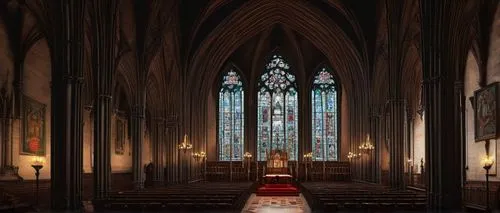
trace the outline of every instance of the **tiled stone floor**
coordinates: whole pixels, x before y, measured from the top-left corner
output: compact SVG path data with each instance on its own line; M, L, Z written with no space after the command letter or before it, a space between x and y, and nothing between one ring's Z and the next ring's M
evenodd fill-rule
M302 195L298 196L257 196L253 193L243 209L242 213L272 213L276 212L297 213L309 213L311 212L307 202Z

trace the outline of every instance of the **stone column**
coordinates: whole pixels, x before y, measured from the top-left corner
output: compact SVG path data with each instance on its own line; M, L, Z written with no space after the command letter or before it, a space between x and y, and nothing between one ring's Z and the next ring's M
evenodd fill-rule
M380 148L381 144L380 142L379 144L379 131L378 133L379 127L379 116L376 115L376 111L372 109L372 113L370 117L370 136L371 142L375 147L375 148L371 153L371 158L370 171L371 175L370 180L371 182L378 183L379 180L378 177L380 170L379 160L380 156L378 152Z
M106 199L110 190L110 184L111 162L110 158L111 152L110 148L111 142L112 90L116 61L116 26L117 22L116 14L118 10L116 0L90 0L90 4L88 2L92 36L95 39L91 42L92 50L92 69L93 75L94 98L93 116L94 120L93 130L94 142L94 163L93 167L94 183L94 201Z
M414 172L413 170L415 162L414 155L414 142L415 144L414 135L414 115L411 109L408 109L407 116L407 138L406 136L407 143L406 141L407 146L405 149L406 154L405 161L407 167L408 177L409 177L408 181L409 181L407 185L414 185L413 176ZM411 162L409 161L407 160L411 160Z
M10 128L8 120L9 116L9 103L10 103L6 89L7 88L2 88L0 92L0 169L4 168L8 165L9 159L7 159L8 155L8 145L10 141L9 138L9 133Z
M7 165L8 160L7 158L8 146L7 146L10 140L8 135L9 129L8 114L9 114L7 106L9 101L7 95L6 88L2 88L0 92L0 169L3 170ZM0 172L3 176L3 174L2 170Z
M111 133L111 127L112 99L111 95L105 93L101 93L96 98L94 114L94 143L93 147L94 157L93 169L94 183L94 199L97 200L105 199L108 195L110 188L110 182L111 164L110 155Z
M153 125L152 142L152 150L153 160L154 166L153 179L155 186L162 186L164 182L164 164L163 160L164 156L163 144L165 143L164 136L165 135L164 126L165 119L163 118L156 118Z
M173 117L169 117L167 121L166 145L167 149L166 153L167 155L167 170L169 178L169 183L178 183L180 179L180 171L179 156L179 152L177 148L179 141L179 133L178 124Z
M171 149L171 129L170 125L167 119L167 122L165 126L165 131L163 134L165 135L165 139L163 143L164 143L166 160L165 162L166 174L165 172L166 180L166 184L174 183L173 182L174 180L173 175L174 177L173 164L173 157L174 153Z
M174 149L173 145L173 141L175 130L173 123L171 122L169 117L167 121L165 131L165 142L166 164L166 168L167 184L175 183L177 179L177 168L175 165L176 153L178 152Z
M420 0L422 23L422 65L424 85L425 108L426 170L428 201L428 206L434 210L460 210L461 194L461 188L463 169L462 153L463 125L460 117L463 106L463 85L455 85L457 70L464 69L458 65L466 60L466 56L470 46L463 42L471 25L472 13L468 4L478 1L456 0L452 1L440 0Z
M375 168L376 179L375 179L377 183L382 183L382 166L381 161L382 153L382 149L385 143L385 141L383 131L383 123L382 114L376 114L374 117L374 121L375 125L374 130L376 134L374 135L373 136L375 148L376 161L375 164L376 170Z
M406 105L404 100L400 99L390 100L388 104L390 114L389 117L389 135L390 141L389 145L390 153L390 183L391 187L400 189L404 189L405 186L404 181L404 163L405 165L404 152L405 133L406 129L405 127L406 111Z
M131 126L130 131L131 129L132 153L132 157L133 181L135 189L139 190L144 188L144 171L142 161L142 152L144 137L144 116L145 110L143 105L137 105L132 108L131 119L131 123L130 121Z
M78 0L52 5L53 12L58 11L52 18L54 27L58 29L49 40L51 45L52 78L51 99L51 191L51 196L52 208L55 210L78 210L82 208L83 139L83 113L82 102L83 64L84 6L84 1Z
M454 81L454 96L455 114L455 118L454 127L458 137L457 140L460 144L461 156L461 167L460 167L462 175L461 187L465 186L466 182L466 171L467 161L466 154L467 148L466 150L467 145L465 127L466 123L465 122L465 109L466 99L464 91L464 83L461 81Z
M83 126L83 100L82 96L83 86L83 76L74 76L72 84L72 92L73 99L71 102L71 115L68 119L68 123L70 123L70 132L71 134L68 142L73 143L70 149L68 158L74 160L69 160L70 183L69 188L69 208L75 210L81 209L83 206L82 201L83 197ZM83 52L82 52L80 64L83 70Z

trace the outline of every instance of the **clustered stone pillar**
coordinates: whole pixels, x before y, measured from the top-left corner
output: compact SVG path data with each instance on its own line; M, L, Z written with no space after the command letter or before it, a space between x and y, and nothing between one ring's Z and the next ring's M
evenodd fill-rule
M404 147L405 135L406 127L405 129L406 109L406 105L404 99L397 99L395 100L390 100L388 105L389 109L389 124L390 122L389 130L390 136L389 134L390 141L389 145L390 153L390 183L391 187L401 189L405 188L404 181L404 167L405 163L404 154Z
M414 185L413 176L413 169L414 161L413 157L414 149L414 116L413 111L409 108L407 108L407 114L406 112L407 120L406 131L405 140L406 138L404 153L405 151L405 166L407 167L405 171L407 174L407 180L406 184L409 185Z
M389 153L390 157L389 180L391 187L401 189L405 188L404 179L405 151L405 145L407 129L406 126L406 102L403 95L403 90L402 86L403 74L407 69L401 61L405 61L405 52L407 51L409 43L406 39L409 29L401 19L406 19L405 9L409 5L408 1L390 0L386 0L388 35L388 53L389 85L390 83L389 94L390 98L385 106L388 113L388 135L385 137L389 139Z
M131 129L132 153L132 162L133 178L134 188L139 190L144 188L144 171L142 163L142 152L144 137L144 106L140 105L133 106L131 117L131 123L130 121L131 126L130 131Z
M380 181L379 175L381 171L380 160L381 153L380 152L382 144L380 138L380 125L381 127L380 116L376 113L378 113L377 110L372 110L372 113L370 117L370 136L371 140L375 147L371 154L371 180L372 182L379 183Z
M94 163L93 167L94 183L94 199L97 200L105 199L108 195L110 188L110 174L111 166L110 157L111 127L111 95L103 93L97 97L95 105L96 105L94 112L94 151Z
M91 56L92 56L92 72L95 79L93 79L94 97L93 117L94 121L93 129L94 143L93 147L94 159L93 171L94 179L94 192L93 196L95 201L106 199L110 190L111 160L110 161L111 128L112 104L112 92L113 78L115 70L116 48L116 26L117 22L115 14L118 12L116 0L91 0L89 4L89 12L91 19L91 30L93 39Z
M8 106L10 102L10 101L5 88L0 89L0 174L8 166L9 158L8 160L9 145L10 141L9 138L10 126L9 117L10 111Z
M51 20L60 30L51 32L48 38L50 47L52 70L51 107L51 195L52 208L57 210L72 209L82 209L82 203L83 140L83 115L82 106L83 60L84 10L84 1L80 0L58 3L48 3L53 9L59 12L52 15Z
M454 90L455 120L460 122L454 122L455 131L458 137L457 141L460 145L456 146L460 148L460 150L456 150L461 152L461 159L462 181L461 185L464 186L466 181L466 171L465 169L467 165L466 150L467 143L466 139L465 124L466 126L465 119L465 109L466 99L464 95L464 83L460 81L455 81L454 86Z
M166 165L165 165L167 172L166 176L167 184L178 183L179 181L179 173L180 169L179 158L179 152L177 148L177 144L179 143L179 130L178 126L177 119L173 117L169 117L166 124L165 141L165 153L170 153L166 157Z
M456 128L463 128L462 124L456 124L464 121L458 114L462 113L463 99L462 95L456 95L457 90L464 94L460 85L455 85L458 70L465 68L459 65L460 61L465 61L469 46L460 39L467 36L471 18L467 12L470 1L464 0L420 0L422 23L422 58L424 86L425 108L426 117L425 122L426 171L428 200L428 206L432 209L443 210L460 208L461 196L462 168L461 154L463 133Z
M152 135L152 151L154 168L153 175L153 181L156 186L162 186L164 182L164 153L163 146L165 142L164 136L165 134L164 130L165 118L157 118L153 120Z
M381 112L378 112L374 117L375 128L374 130L376 134L372 137L375 139L375 144L374 142L375 147L376 163L376 177L377 183L382 183L382 165L381 161L382 153L382 147L385 146L385 141L383 128L384 124L384 122L382 118L383 114L377 114Z

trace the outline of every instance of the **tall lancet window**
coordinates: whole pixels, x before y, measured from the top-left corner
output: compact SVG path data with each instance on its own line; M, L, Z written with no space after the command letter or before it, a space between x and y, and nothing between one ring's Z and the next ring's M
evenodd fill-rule
M239 75L232 69L223 75L219 94L218 121L218 151L220 161L240 161L242 160L244 141L244 95L243 84Z
M313 160L320 161L334 161L338 160L338 94L337 90L338 88L329 68L325 67L321 67L316 74L312 86L312 95L311 99L312 101L312 144Z
M288 155L288 160L297 160L298 150L298 96L295 76L289 72L290 67L281 55L273 55L266 65L264 73L260 77L258 85L258 113L257 126L258 130L257 157L259 161L266 161L266 154L272 150L279 150L286 151Z

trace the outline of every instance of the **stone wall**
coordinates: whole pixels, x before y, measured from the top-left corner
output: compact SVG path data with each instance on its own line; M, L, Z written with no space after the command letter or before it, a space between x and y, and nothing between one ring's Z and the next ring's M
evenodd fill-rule
M35 44L28 52L26 56L24 65L23 86L24 95L29 98L41 103L46 106L44 137L46 150L44 168L40 172L40 179L46 179L50 178L50 161L51 119L51 90L50 86L51 76L51 66L49 49L46 40L42 39ZM22 148L21 143L23 139L22 120L15 120L13 127L13 139L14 155L13 164L19 167L19 175L25 179L35 179L34 170L31 166L34 159L34 156L19 154Z
M474 137L474 112L469 98L473 96L475 90L480 89L479 82L480 78L477 60L470 51L468 58L466 67L464 88L466 101L466 130L467 152L467 180L472 181L480 180L485 181L485 171L481 165L481 159L485 154L485 141L475 142ZM497 9L492 28L492 32L490 38L490 45L488 62L487 67L486 83L500 82L500 10ZM494 175L489 179L493 181L500 181L500 178L497 171L500 164L497 159L499 159L499 152L497 144L498 138L495 140L490 140L490 155L494 157L495 163L491 171Z
M40 179L50 179L51 122L51 66L49 48L45 39L40 39L28 52L26 56L24 65L23 86L24 95L29 98L41 103L46 107L44 136L46 153L42 158L45 162L40 175ZM12 126L12 141L13 165L19 167L19 175L26 180L31 180L35 178L34 171L31 165L35 157L31 155L21 154L22 128L22 119L14 119ZM114 141L116 136L115 126L116 115L111 118L111 145L110 147L112 172L121 173L131 172L132 164L132 155L128 133L128 127L125 128L125 136L124 155L119 155L115 153L115 145ZM4 29L0 21L0 87L7 83L11 90L12 86L13 71L12 60L7 43L6 36ZM93 123L90 111L85 110L83 115L84 119L84 151L83 156L84 172L88 173L92 172L93 128ZM151 162L151 149L149 136L149 132L146 131L143 147L143 164ZM1 153L0 156L4 156L7 153Z

